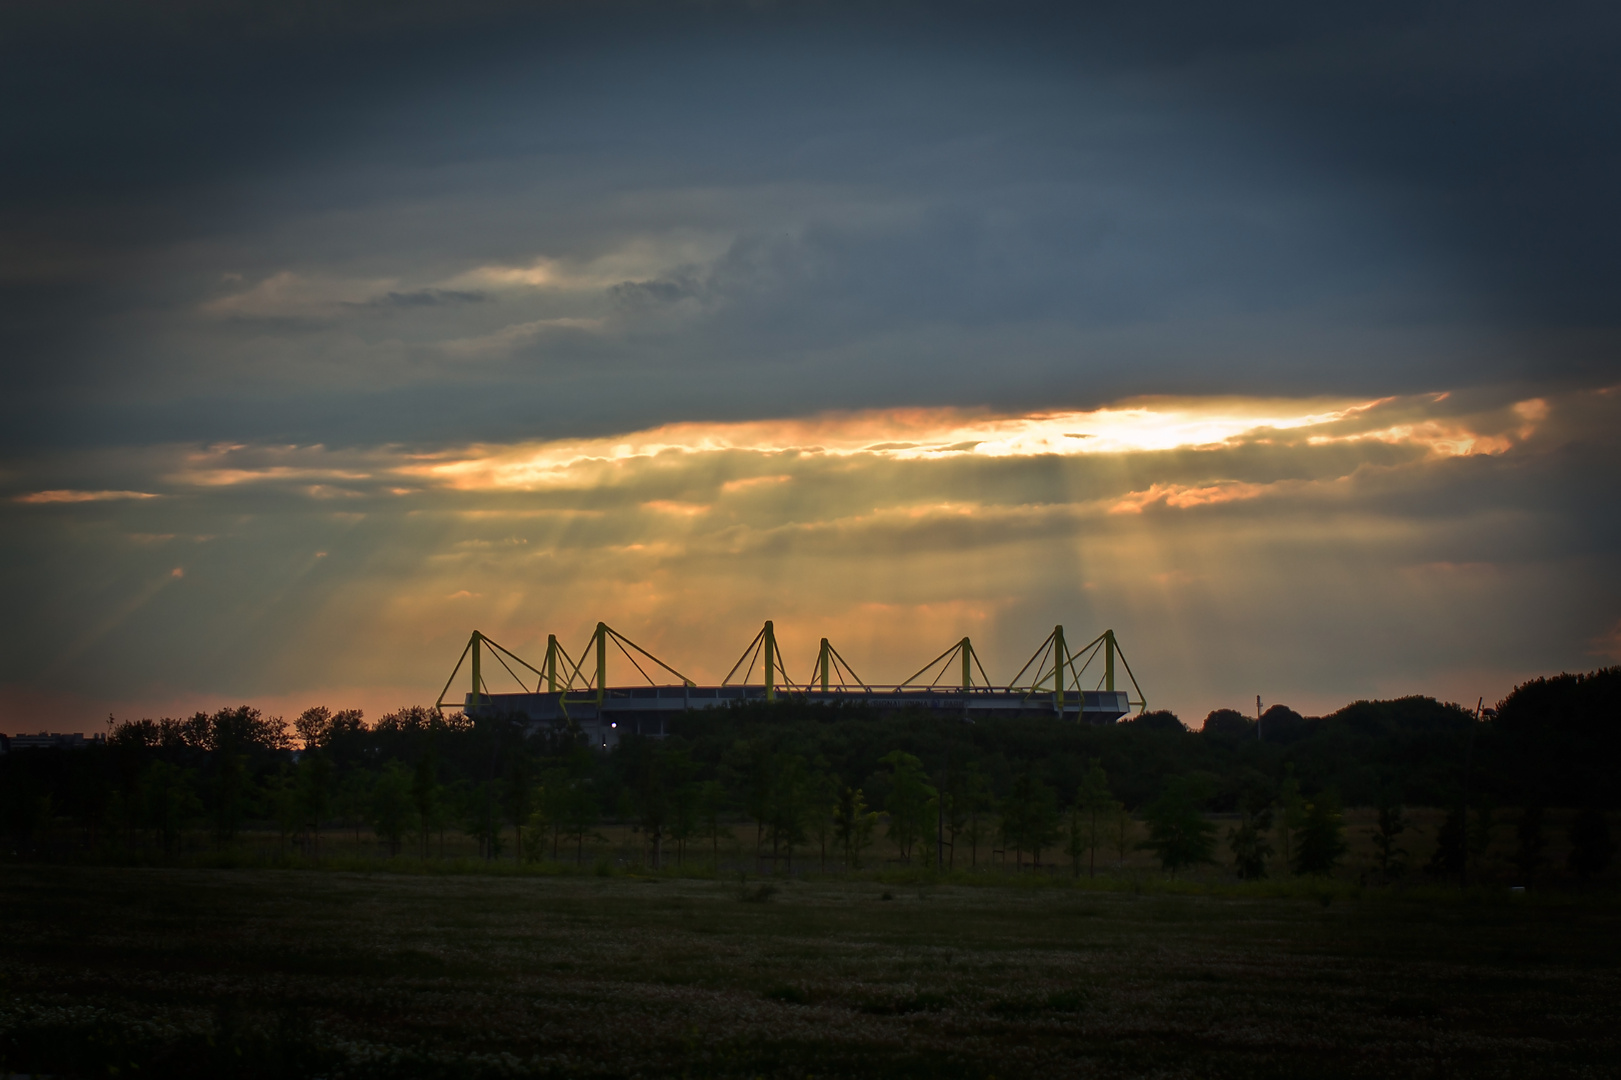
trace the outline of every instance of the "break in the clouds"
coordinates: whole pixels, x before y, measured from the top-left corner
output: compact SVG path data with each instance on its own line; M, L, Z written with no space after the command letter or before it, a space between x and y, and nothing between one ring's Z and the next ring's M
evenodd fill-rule
M1398 689L1496 693L1512 675L1594 662L1617 626L1605 427L1620 319L1616 17L1609 9L1423 11L1378 3L1331 15L1276 5L685 5L334 4L316 12L177 3L16 5L0 18L0 127L9 167L0 171L0 534L10 626L0 677L12 702L151 703L339 691L419 698L444 651L476 624L510 644L606 618L663 644L690 643L697 671L768 613L792 633L864 635L875 672L901 665L910 629L959 626L1009 654L1051 622L1112 623L1157 670L1165 701L1193 711L1275 686L1303 701Z
M1312 709L1354 697L1422 691L1495 697L1513 680L1572 657L1594 664L1613 659L1616 518L1610 503L1584 503L1584 492L1614 486L1620 398L1610 391L1532 398L1466 393L1364 400L1144 399L1093 410L1029 415L942 409L831 414L798 420L679 424L607 438L441 447L278 445L155 446L133 459L59 461L53 481L118 473L154 495L132 505L19 491L4 514L14 545L7 590L40 618L7 642L7 656L43 677L29 702L66 710L73 694L116 707L243 695L288 704L321 698L378 708L432 695L473 627L523 654L540 655L551 632L573 648L604 618L695 678L721 677L763 618L772 617L798 679L824 635L871 681L897 680L964 633L972 635L994 678L1009 678L1042 631L1060 621L1084 636L1115 628L1152 702L1194 715L1263 695Z

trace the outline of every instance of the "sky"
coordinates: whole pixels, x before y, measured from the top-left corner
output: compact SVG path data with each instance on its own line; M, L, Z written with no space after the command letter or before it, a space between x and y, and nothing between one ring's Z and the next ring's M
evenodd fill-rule
M537 663L553 633L575 654L600 619L698 681L720 679L768 617L799 680L826 635L868 682L897 682L966 633L996 680L1009 678L1057 623L1073 644L1114 628L1148 701L1196 727L1210 709L1283 703L1307 713L1410 692L1488 705L1527 677L1621 663L1621 48L1621 17L1608 5L1361 5L1352 13L1281 4L265 3L14 3L0 20L0 573L0 731L71 730L244 703L287 716L315 704L382 712L434 700L473 629Z

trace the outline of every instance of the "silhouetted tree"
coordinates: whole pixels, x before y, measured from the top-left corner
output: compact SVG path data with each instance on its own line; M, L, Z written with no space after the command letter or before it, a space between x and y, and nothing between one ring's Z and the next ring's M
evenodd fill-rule
M1109 834L1112 848L1117 854L1117 870L1123 870L1126 856L1135 846L1136 823L1124 803L1116 801L1109 810Z
M298 834L306 820L302 796L294 771L285 767L280 771L267 778L264 787L265 800L272 819L278 828L282 847L284 851L289 838Z
M1603 873L1614 856L1614 844L1605 815L1597 807L1588 807L1578 813L1569 829L1570 851L1567 862L1569 869L1585 882Z
M701 785L692 778L691 760L687 759L687 766L676 780L670 796L670 817L667 836L676 844L678 867L684 865L684 850L687 843L698 834L701 824Z
M1295 865L1295 834L1304 826L1308 804L1301 793L1298 781L1289 768L1279 788L1278 801L1278 826L1284 865L1291 868Z
M1495 836L1496 825L1495 816L1495 808L1490 799L1483 796L1475 811L1473 820L1468 831L1468 847L1471 867L1478 869L1489 850Z
M1296 874L1326 876L1331 874L1347 850L1342 815L1337 793L1331 789L1320 793L1309 805L1296 847L1294 870Z
M1381 799L1377 812L1376 826L1371 835L1375 850L1375 862L1380 879L1388 883L1395 880L1405 874L1407 851L1398 844L1399 836L1407 829L1408 823L1402 804L1387 797Z
M1274 850L1267 837L1272 825L1273 801L1271 791L1260 776L1248 776L1237 799L1241 816L1239 825L1228 830L1228 843L1234 857L1236 872L1241 879L1259 879L1267 876L1267 864Z
M1437 847L1425 867L1428 872L1439 875L1461 877L1467 864L1467 831L1463 809L1459 807L1449 811L1437 834Z
M719 869L718 844L721 837L732 838L733 834L721 824L720 818L727 805L727 794L724 785L716 780L707 780L698 785L697 810L702 835L712 842L712 864L715 869Z
M761 862L767 821L770 814L775 756L769 744L762 740L738 740L730 747L721 763L722 782L739 797L744 814L756 824L756 841L755 846L756 870Z
M785 860L787 871L792 874L792 861L794 848L806 841L806 824L811 811L813 779L804 757L796 754L779 754L773 756L770 791L767 805L766 830L772 846L772 870L777 872L780 859Z
M326 744L329 738L332 722L332 711L324 706L317 706L304 710L293 722L294 731L301 744L301 750L310 751Z
M332 802L334 779L334 770L330 759L318 748L301 753L298 768L298 793L306 830L311 842L314 854L318 857L320 852L319 842L321 822L329 816Z
M565 834L576 842L576 865L583 863L583 843L585 838L593 833L601 812L595 776L595 762L589 750L577 744L571 751L568 760L568 776L561 802L561 819Z
M436 780L434 762L431 756L425 753L418 759L413 775L411 787L411 801L416 812L422 857L427 858L430 832L436 820L441 799L441 789Z
M838 783L834 777L817 769L811 773L807 787L807 831L817 842L820 853L820 871L825 873L827 868L828 847L835 834L835 818L838 796Z
M501 804L506 820L514 827L515 860L521 861L523 857L523 828L534 809L535 786L532 766L527 754L519 747L509 757L503 778Z
M929 800L938 794L928 782L921 761L913 755L896 750L880 758L880 763L891 770L890 790L884 806L889 818L887 836L895 846L902 861L911 862L913 847L926 830Z
M861 851L870 845L878 814L868 810L862 790L845 785L840 788L834 811L834 836L842 852L846 869L859 868Z
M1544 832L1544 807L1537 802L1523 809L1516 827L1516 851L1513 861L1522 884L1528 887L1532 884L1537 872L1546 861L1544 854L1546 843Z
M1202 735L1236 738L1253 738L1255 722L1236 710L1225 708L1212 711L1207 716L1201 729Z
M1041 866L1041 852L1056 846L1061 834L1059 808L1056 793L1039 779L1026 772L1016 777L1009 797L1004 803L1004 832L1012 843L1017 854L1027 849L1032 855L1033 867Z
M356 846L360 846L360 830L370 819L371 794L377 774L355 768L338 784L336 804L339 818L353 829Z
M970 866L977 869L977 849L984 836L987 815L994 805L989 786L976 763L970 763L958 773L961 777L958 797L964 818L962 830L970 842Z
M1174 876L1179 869L1201 863L1213 862L1216 829L1200 812L1191 780L1179 778L1168 783L1162 795L1145 809L1144 818L1149 830L1148 839L1136 845L1141 849L1154 851L1163 868Z
M384 767L371 791L371 820L375 833L386 845L391 856L398 854L403 836L408 828L411 812L411 772L399 761L391 761Z
M141 783L143 819L147 827L157 833L164 852L172 853L177 849L182 832L202 811L202 805L195 793L190 774L179 767L161 760L152 762L143 776Z
M1107 775L1099 762L1095 759L1090 762L1078 788L1071 817L1070 838L1070 851L1073 869L1078 877L1080 853L1087 853L1089 877L1095 877L1097 849L1103 838L1104 820L1114 802Z
M243 754L227 746L214 754L215 770L213 781L212 816L216 841L227 842L234 839L249 809L250 781Z

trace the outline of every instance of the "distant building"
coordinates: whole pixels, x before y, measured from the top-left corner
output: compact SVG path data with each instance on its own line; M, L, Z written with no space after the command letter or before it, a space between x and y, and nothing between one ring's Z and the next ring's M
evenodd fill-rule
M36 734L21 734L9 736L0 736L0 752L12 752L24 749L52 748L77 749L105 743L105 734L96 734L88 737L83 733L65 733L41 732Z

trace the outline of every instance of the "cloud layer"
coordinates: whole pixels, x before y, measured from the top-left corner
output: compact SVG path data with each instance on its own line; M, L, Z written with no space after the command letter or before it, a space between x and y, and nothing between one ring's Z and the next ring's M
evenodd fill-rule
M0 665L0 724L246 698L292 706L310 694L375 706L420 699L473 626L520 650L604 619L708 675L769 615L801 654L824 632L880 679L965 632L1006 665L1055 622L1119 630L1155 701L1191 712L1283 694L1305 709L1364 693L1498 694L1517 676L1616 656L1614 386L1621 382L1619 18L1611 5L1440 10L1376 3L1324 14L1299 5L541 3L120 3L10 4L0 18L0 137L0 585L10 618Z
M6 643L12 689L43 680L103 701L159 703L199 692L225 696L350 695L373 707L432 696L472 628L537 656L552 632L573 649L602 618L697 678L719 678L764 618L774 618L792 664L804 668L825 634L869 680L899 679L956 637L972 634L995 677L1007 677L1054 622L1082 635L1116 628L1152 701L1192 715L1262 696L1310 708L1357 696L1422 691L1493 697L1533 670L1605 660L1621 581L1608 554L1618 522L1606 503L1578 511L1581 489L1614 484L1621 395L1609 391L1527 399L1476 392L1360 401L1143 398L1084 413L1016 415L938 410L833 414L802 420L680 425L593 440L417 450L250 444L155 447L119 462L83 458L49 464L52 481L119 471L153 498L119 502L71 487L15 491L5 512L10 592L41 617Z

